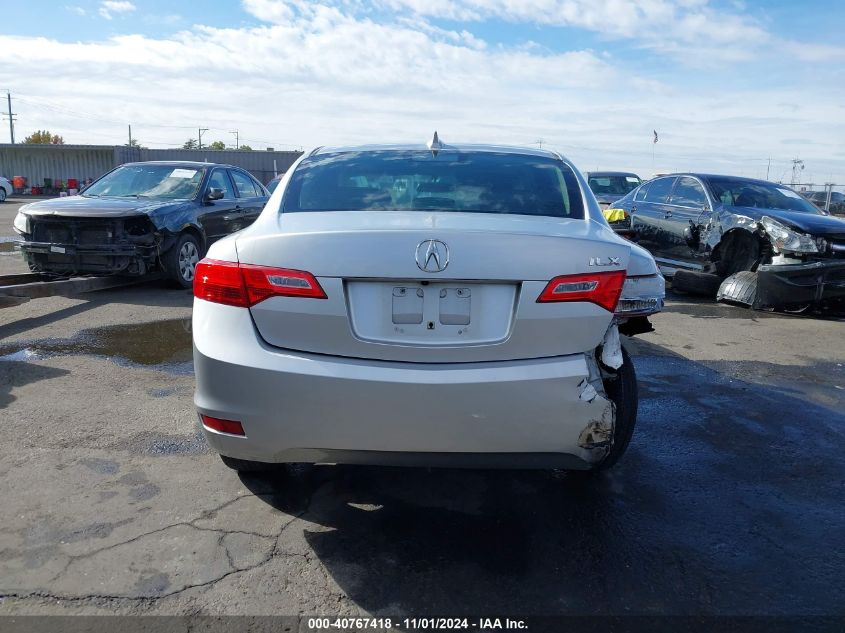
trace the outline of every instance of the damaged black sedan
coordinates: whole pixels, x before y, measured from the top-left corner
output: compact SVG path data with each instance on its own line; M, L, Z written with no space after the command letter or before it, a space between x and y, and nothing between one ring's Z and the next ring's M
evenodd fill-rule
M75 274L113 274L138 276L158 270L177 284L186 288L192 285L196 263L202 258L209 245L219 238L246 227L257 218L269 197L267 190L246 171L233 166L190 162L145 162L126 164L116 168L87 187L80 195L31 203L22 207L14 220L14 228L22 237L21 250L32 271L63 276Z
M826 214L787 186L766 181L737 177L686 173L659 177L645 183L613 205L629 214L635 241L650 251L668 277L674 273L673 286L676 290L718 295L720 299L759 308L782 308L798 310L841 303L845 298L845 220Z

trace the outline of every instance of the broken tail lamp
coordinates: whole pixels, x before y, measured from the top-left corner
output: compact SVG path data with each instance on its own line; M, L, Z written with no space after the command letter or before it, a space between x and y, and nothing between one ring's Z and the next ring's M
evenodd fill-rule
M327 296L317 280L311 272L207 259L203 259L196 267L193 289L194 297L208 301L238 307L251 307L270 297L298 297L326 299Z
M615 314L620 317L648 316L662 310L665 296L665 281L660 274L628 276L623 286L621 297L615 309Z
M201 420L204 427L211 430L230 435L245 437L245 433L242 425L239 421L235 421L218 418L201 414Z
M626 276L626 271L609 271L603 272L558 276L551 280L537 299L537 303L570 302L588 302L593 303L609 311L614 312L620 297Z

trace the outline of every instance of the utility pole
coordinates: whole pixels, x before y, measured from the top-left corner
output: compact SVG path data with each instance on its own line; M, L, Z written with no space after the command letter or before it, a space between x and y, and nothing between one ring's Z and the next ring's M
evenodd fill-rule
M208 128L198 128L198 149L202 150L202 136L203 132L205 132L209 130Z
M133 146L132 139L132 135L131 124L129 124L128 127L128 147L132 147Z
M10 138L11 144L15 144L14 129L15 113L12 112L11 98L11 94L9 90L7 90L7 94L8 112L4 116L8 117L9 121L10 134Z
M769 157L768 160L767 170L766 174L766 178L767 182L769 180L769 176L771 164L771 157Z
M239 131L237 130L233 130L235 131L230 131L230 133L234 134L236 138L236 150L240 149L239 148Z

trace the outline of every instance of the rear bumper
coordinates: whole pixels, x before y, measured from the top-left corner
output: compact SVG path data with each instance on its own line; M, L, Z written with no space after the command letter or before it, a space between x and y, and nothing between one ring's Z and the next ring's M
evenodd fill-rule
M793 304L815 304L831 301L845 301L845 260L822 261L791 265L761 265L758 270L757 308L776 307Z
M614 406L600 394L589 401L581 400L582 385L589 372L584 354L529 361L435 364L374 361L288 352L269 347L259 339L247 310L195 300L193 321L196 386L195 403L199 413L242 422L246 438L204 429L210 445L221 454L242 459L269 462L328 462L439 466L554 467L586 469L603 458L609 447L595 439L597 426L612 432Z

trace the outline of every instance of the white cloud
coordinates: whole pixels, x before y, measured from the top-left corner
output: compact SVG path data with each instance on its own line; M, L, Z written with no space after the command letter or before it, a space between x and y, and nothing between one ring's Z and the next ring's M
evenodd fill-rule
M752 51L769 40L771 36L759 22L743 13L714 8L708 0L528 0L387 0L386 5L398 11L410 11L419 16L464 21L479 21L493 19L544 26L575 27L589 30L609 38L629 40L642 47L669 53L688 61L700 62L748 58Z
M764 175L768 156L787 161L795 150L820 174L827 170L845 179L845 159L832 157L829 140L845 138L845 126L838 103L845 101L842 88L831 84L827 99L818 99L795 79L772 88L754 89L754 77L739 83L733 75L716 73L659 72L596 48L558 52L530 42L507 46L480 38L472 22L449 29L424 16L378 18L351 1L329 5L302 1L245 0L244 6L262 22L258 27L218 28L199 25L165 38L125 35L94 42L60 42L45 38L0 36L5 63L0 68L0 85L15 85L20 93L17 108L20 130L47 128L62 134L69 143L124 143L127 123L144 145L181 144L201 126L212 128L205 139L228 138L228 130L240 129L242 141L256 147L426 140L436 128L446 141L528 143L543 138L546 146L560 149L584 169L629 167L646 175L654 170L697 169ZM56 76L48 87L26 69L70 65L77 70L73 77ZM783 139L807 139L805 146L782 146ZM708 5L694 0L681 7L690 12ZM660 144L652 148L652 128L659 130ZM480 10L460 0L457 8ZM85 89L80 91L77 76L85 76Z
M84 8L77 6L66 6L65 9L81 17L86 15L86 12Z
M114 14L122 14L136 11L136 6L131 2L127 0L104 0L100 5L98 12L100 16L107 20L111 20Z

